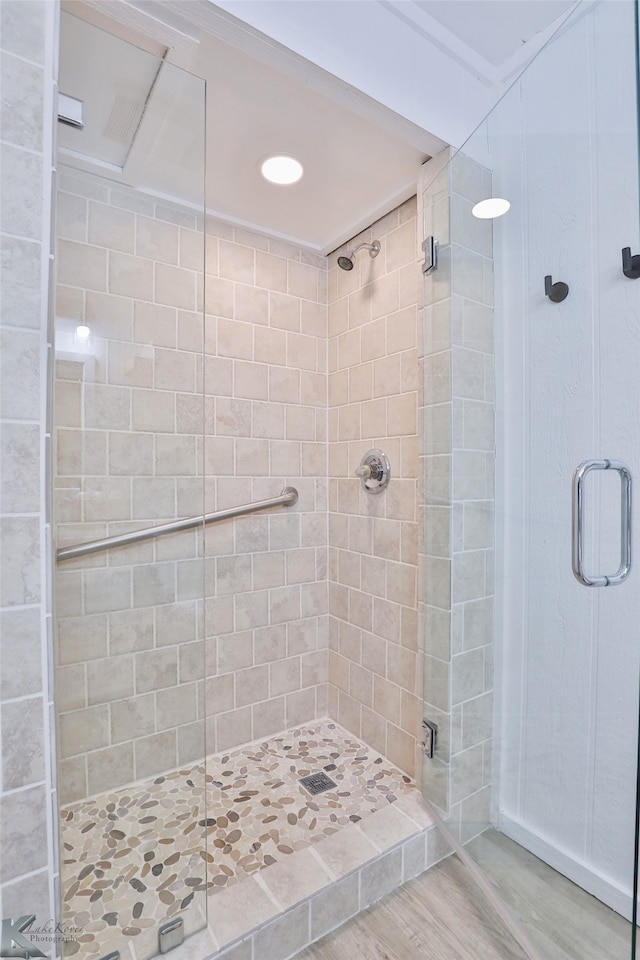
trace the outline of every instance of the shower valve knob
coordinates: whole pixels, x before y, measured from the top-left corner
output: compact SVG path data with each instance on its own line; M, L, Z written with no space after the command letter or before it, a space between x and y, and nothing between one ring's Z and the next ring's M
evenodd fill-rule
M379 494L387 487L390 477L390 464L386 455L381 450L373 449L366 453L361 462L355 471L355 475L360 478L366 491L373 494Z

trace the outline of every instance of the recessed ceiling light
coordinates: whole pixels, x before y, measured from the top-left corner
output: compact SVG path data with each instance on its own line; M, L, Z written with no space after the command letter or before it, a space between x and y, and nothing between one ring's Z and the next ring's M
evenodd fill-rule
M486 199L476 204L471 211L474 216L480 219L492 219L504 215L510 208L510 201L498 197Z
M260 165L261 172L264 178L273 183L281 185L288 185L297 182L303 176L303 167L301 163L293 157L286 155L275 155L266 158Z

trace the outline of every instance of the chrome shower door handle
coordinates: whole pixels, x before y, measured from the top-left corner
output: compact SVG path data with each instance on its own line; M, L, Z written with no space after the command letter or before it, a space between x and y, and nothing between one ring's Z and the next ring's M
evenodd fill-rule
M581 463L574 473L573 482L572 539L572 568L576 579L585 586L600 587L621 584L630 574L632 563L632 479L630 470L623 462L614 460L589 460ZM621 486L621 532L620 565L617 571L611 575L589 576L584 569L584 481L587 474L595 470L612 470L619 473Z

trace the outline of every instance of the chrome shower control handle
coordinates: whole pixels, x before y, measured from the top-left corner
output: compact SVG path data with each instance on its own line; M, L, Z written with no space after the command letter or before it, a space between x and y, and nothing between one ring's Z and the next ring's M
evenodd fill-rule
M361 479L364 487L367 492L374 494L380 494L387 486L390 479L390 463L383 451L376 449L372 449L365 454L360 464L355 471L355 475Z

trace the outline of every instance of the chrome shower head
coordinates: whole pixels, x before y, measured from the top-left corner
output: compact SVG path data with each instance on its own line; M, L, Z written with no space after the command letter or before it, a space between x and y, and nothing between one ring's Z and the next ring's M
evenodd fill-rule
M360 244L352 251L347 251L346 255L338 257L337 263L340 268L346 271L352 270L354 265L353 260L355 256L362 248L368 248L371 258L375 258L380 251L380 241L374 241L371 243L364 242Z

